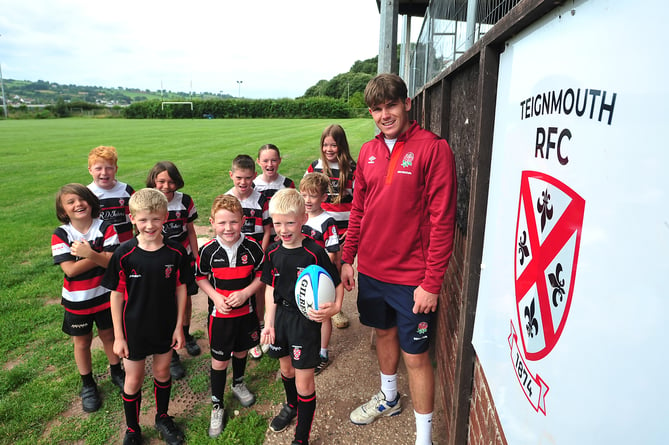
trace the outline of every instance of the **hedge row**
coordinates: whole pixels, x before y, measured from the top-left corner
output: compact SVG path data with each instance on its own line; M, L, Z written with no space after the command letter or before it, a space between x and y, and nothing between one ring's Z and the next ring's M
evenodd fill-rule
M256 118L345 118L353 117L357 110L352 110L345 101L325 97L292 99L232 99L192 100L193 110L189 103L164 103L158 100L135 102L124 109L124 117L137 119L146 118Z

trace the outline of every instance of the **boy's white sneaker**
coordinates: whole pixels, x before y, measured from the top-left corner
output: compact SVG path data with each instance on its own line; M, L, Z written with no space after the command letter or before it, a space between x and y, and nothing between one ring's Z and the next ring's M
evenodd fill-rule
M219 436L223 430L225 426L225 410L216 404L212 409L209 429L208 432L210 438L215 438Z
M237 384L231 385L232 393L234 397L238 400L243 407L249 407L255 403L255 398L254 394L250 392L244 382Z
M358 425L366 425L372 423L376 418L384 416L387 417L394 416L400 414L402 409L401 406L399 391L394 401L387 401L382 391L380 391L372 397L371 400L360 406L351 412L350 417L351 422Z
M263 353L262 349L260 345L257 345L249 350L249 352L250 356L254 359L259 359L262 357Z

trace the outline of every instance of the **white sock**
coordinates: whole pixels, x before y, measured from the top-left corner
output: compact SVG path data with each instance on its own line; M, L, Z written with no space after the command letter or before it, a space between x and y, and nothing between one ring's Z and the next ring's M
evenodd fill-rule
M424 414L419 414L418 412L414 411L416 422L416 438L415 445L432 445L432 413Z
M387 375L380 373L381 377L381 389L387 401L394 401L397 395L397 374Z
M320 348L320 356L326 358L328 358L329 357L328 352L328 348Z

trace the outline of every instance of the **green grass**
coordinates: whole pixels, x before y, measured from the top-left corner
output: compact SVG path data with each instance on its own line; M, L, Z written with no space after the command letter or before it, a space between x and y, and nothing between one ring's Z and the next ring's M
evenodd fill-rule
M232 185L228 175L232 159L241 152L256 157L258 148L267 142L277 145L282 151L281 173L298 182L310 162L318 156L321 131L332 121L326 120L133 120L111 119L62 119L58 120L19 120L0 121L0 182L2 189L0 196L0 254L0 400L0 444L68 443L81 440L88 444L116 443L123 416L120 397L106 397L103 408L98 413L67 419L60 418L74 404L80 403L77 396L80 384L72 354L71 340L61 332L62 309L59 303L63 272L51 263L50 236L59 223L56 219L54 197L59 187L70 182L90 183L91 178L87 171L87 154L97 145L114 145L119 153L119 179L138 189L143 187L149 169L159 160L171 160L178 166L185 180L183 191L194 198L200 217L197 224L206 224L210 206L215 196L228 190ZM208 357L198 357L185 362L192 377L188 380L189 390L202 395L202 404L195 407L187 419L180 419L191 443L209 443L206 433L209 412ZM232 421L220 443L262 443L267 420L250 408ZM264 359L249 371L250 386L268 400L281 401L282 391L272 378L277 363ZM339 122L344 126L355 158L362 143L375 135L372 119L352 119ZM106 375L107 361L101 350L94 354L94 375ZM105 394L114 394L110 381L104 379L100 384Z

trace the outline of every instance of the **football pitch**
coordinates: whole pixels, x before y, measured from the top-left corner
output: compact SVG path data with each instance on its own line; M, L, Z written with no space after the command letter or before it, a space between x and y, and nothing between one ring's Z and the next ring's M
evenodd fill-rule
M0 253L0 383L0 443L116 443L123 410L119 397L110 397L111 383L103 390L107 395L105 404L99 412L70 420L63 414L81 402L77 396L80 383L73 357L71 341L61 330L63 308L59 305L63 271L52 263L50 240L54 229L60 224L56 218L54 197L59 187L70 182L91 183L87 168L88 151L99 145L113 145L119 153L118 179L138 189L143 187L149 170L157 161L168 160L175 162L186 183L182 191L192 196L200 214L197 223L205 226L213 198L233 186L228 174L233 157L245 153L255 158L259 147L270 142L280 148L283 160L279 172L298 183L310 162L318 157L321 131L329 124L338 123L344 127L355 160L362 143L374 137L374 122L370 119L323 120L261 119L136 120L116 119L71 119L0 121L0 179L2 186L0 224ZM103 351L96 351L93 357L94 375L104 374L107 364ZM251 419L246 426L241 420L238 440L244 429L264 431L266 424L264 420ZM190 382L191 390L207 393L208 375ZM196 421L193 427L206 433L208 410ZM152 400L146 399L142 407L152 406Z

